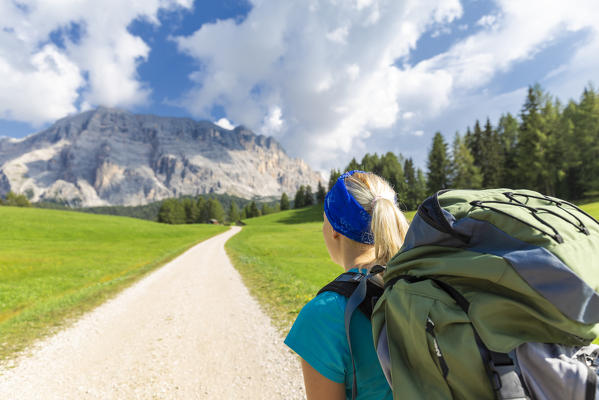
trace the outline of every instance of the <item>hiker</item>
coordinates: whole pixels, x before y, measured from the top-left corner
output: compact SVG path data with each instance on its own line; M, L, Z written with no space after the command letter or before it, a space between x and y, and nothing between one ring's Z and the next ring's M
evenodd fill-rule
M345 329L344 315L348 297L325 289L303 307L285 340L286 344L300 356L308 400L333 400L352 399L352 390L359 400L392 400L392 393L380 366L374 346L370 318L361 311L351 314L351 356ZM384 265L401 248L408 226L407 220L398 207L394 190L385 180L372 173L354 170L341 175L325 198L324 209L323 237L331 259L349 272L366 274L376 264Z

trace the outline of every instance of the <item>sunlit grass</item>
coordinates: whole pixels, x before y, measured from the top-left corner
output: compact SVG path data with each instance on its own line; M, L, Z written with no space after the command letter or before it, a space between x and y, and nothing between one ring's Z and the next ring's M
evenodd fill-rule
M70 318L89 310L148 272L163 264L193 245L226 229L222 226L200 225L169 225L122 217L105 216L63 211L6 207L0 207L0 359L4 359L23 349L34 340L52 331L54 327L61 326Z

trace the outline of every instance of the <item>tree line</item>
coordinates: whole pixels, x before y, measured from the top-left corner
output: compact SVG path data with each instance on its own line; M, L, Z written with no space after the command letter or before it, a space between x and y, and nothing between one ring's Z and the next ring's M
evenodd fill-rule
M260 206L254 201L245 202L246 204L241 208L236 201L229 198L229 205L226 209L218 198L206 198L201 196L196 198L174 198L162 200L157 218L158 222L173 224L214 223L237 223L244 219L256 217L269 214L280 210L279 204L262 203Z
M526 99L518 117L508 113L502 115L494 127L488 117L483 125L478 120L462 134L456 131L450 148L440 131L435 133L428 155L426 173L415 167L412 159L389 152L383 155L366 154L359 163L353 158L343 171L358 169L375 173L386 179L396 190L400 206L412 210L429 195L439 190L451 188L477 189L484 188L524 188L570 200L577 200L594 195L599 191L599 93L590 85L584 89L579 101L571 100L565 105L545 91L538 84L528 88ZM329 190L340 175L342 171L334 169L330 173Z
M301 185L295 195L293 207L297 209L298 208L309 206L316 204L323 204L326 192L320 181L319 180L316 193L313 193L312 189L310 185L305 186ZM286 208L283 208L283 197L281 199L281 210L289 208L288 199L284 201L286 201ZM284 192L284 196L288 196L285 194Z
M499 187L531 189L552 196L573 200L578 200L593 195L599 188L599 93L590 85L584 89L579 101L571 100L565 105L542 89L538 84L530 87L519 115L503 114L495 127L487 117L483 127L477 119L472 128L468 127L465 134L455 133L450 152L441 132L436 133L428 156L427 191L431 193L444 188L488 188Z

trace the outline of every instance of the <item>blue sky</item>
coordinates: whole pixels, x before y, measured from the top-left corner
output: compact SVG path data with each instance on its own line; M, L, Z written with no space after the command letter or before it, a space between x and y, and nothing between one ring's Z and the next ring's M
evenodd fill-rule
M503 112L519 113L527 86L537 82L563 101L578 97L587 83L599 81L599 6L596 1L514 0L307 0L300 2L273 0L148 0L137 5L115 0L65 0L58 3L47 0L2 1L0 12L0 135L19 138L48 126L56 119L101 105L143 113L211 120L227 127L244 124L256 132L276 137L292 156L304 158L313 168L323 171L344 165L353 157L360 158L364 153L393 151L412 158L423 168L433 134L440 130L450 142L456 130L462 132L477 119L490 118L494 124Z

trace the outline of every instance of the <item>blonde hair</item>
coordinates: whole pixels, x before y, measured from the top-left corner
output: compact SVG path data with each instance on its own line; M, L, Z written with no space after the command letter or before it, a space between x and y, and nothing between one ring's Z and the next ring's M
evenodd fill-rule
M397 205L395 192L386 180L372 173L356 173L344 179L348 191L361 206L372 216L371 229L374 239L375 257L378 264L385 265L398 251L402 245L409 226L407 220Z

